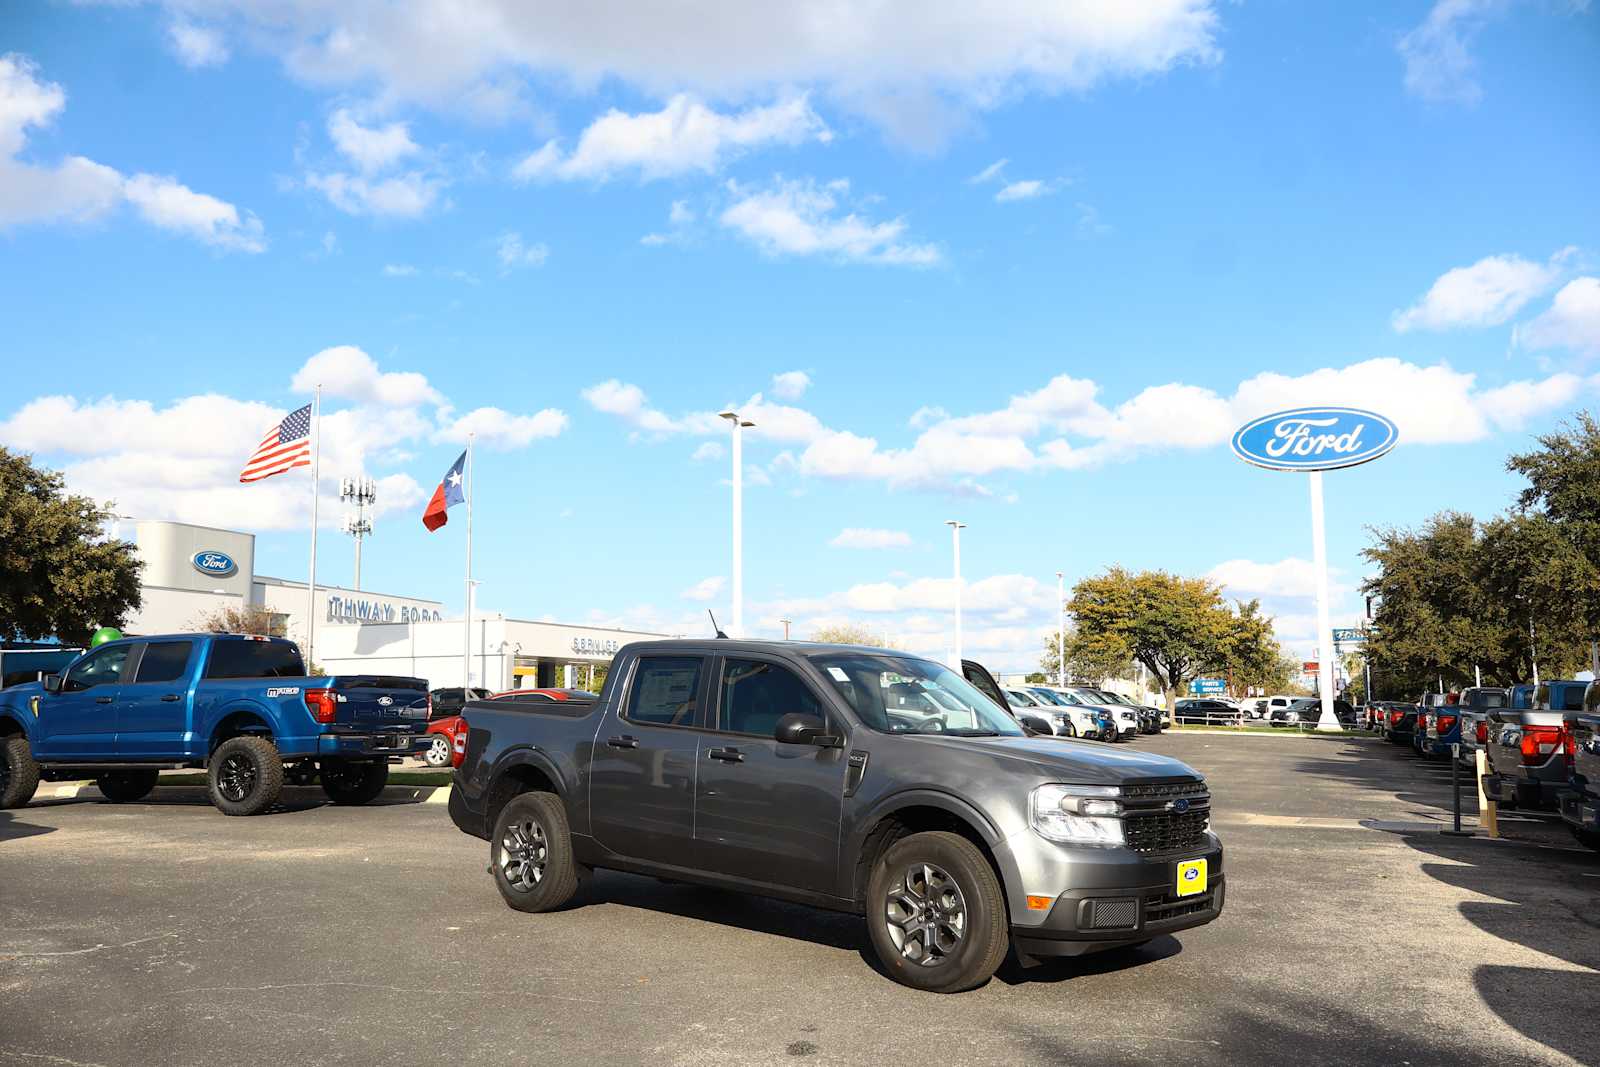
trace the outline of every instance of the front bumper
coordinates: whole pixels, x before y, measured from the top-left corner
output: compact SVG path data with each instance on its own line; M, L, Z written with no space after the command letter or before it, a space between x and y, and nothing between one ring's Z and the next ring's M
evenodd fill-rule
M425 733L395 730L395 732L321 734L318 739L317 755L353 758L369 758L419 755L426 750L431 740Z
M1139 853L1127 848L1072 847L1052 843L1027 830L1004 842L995 851L1005 877L1013 941L1021 955L1038 957L1076 955L1139 941L1208 923L1221 915L1225 892L1222 845L1209 830L1195 848L1159 855ZM1181 897L1176 894L1179 863L1199 859L1207 860L1206 892ZM1029 909L1028 896L1054 898L1048 911Z

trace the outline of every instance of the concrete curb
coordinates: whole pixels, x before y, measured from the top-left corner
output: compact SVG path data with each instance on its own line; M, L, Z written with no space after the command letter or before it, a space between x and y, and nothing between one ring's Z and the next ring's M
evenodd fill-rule
M1174 732L1174 736L1204 735L1209 736L1225 736L1245 738L1305 739L1320 738L1365 738L1377 740L1377 736L1358 730L1346 730L1339 732L1310 732L1287 728L1271 733L1248 732L1219 728L1185 728Z
M414 803L445 805L448 801L452 786L430 787L406 786L387 786L379 798L391 802L408 800ZM41 784L32 799L38 801L82 799L87 800L104 800L103 794L91 783L62 783L58 784ZM181 786L163 787L159 786L147 799L176 799L209 801L207 789L197 786ZM285 785L285 791L316 789L320 787Z

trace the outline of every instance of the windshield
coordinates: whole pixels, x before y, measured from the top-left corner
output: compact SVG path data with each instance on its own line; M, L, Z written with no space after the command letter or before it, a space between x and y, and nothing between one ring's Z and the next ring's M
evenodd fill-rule
M943 665L917 658L859 653L815 656L813 661L865 725L874 730L891 733L935 733L959 736L1025 736L1019 725L966 680Z
M1038 706L1039 701L1025 693L1018 691L1012 691L1008 690L1006 693L1007 698L1015 705L1029 707Z

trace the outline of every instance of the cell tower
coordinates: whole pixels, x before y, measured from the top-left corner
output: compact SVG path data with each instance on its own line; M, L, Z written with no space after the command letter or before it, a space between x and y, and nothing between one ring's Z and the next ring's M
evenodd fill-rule
M367 514L367 509L374 505L376 498L376 484L371 478L343 478L340 484L341 502L354 505L354 512L345 514L342 526L343 531L355 539L354 587L358 592L361 588L361 564L363 539L373 532L373 525Z

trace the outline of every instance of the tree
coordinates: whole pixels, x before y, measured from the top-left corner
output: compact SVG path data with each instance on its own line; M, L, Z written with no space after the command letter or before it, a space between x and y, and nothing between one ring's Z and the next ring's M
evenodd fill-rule
M1068 663L1076 671L1102 677L1120 672L1105 668L1137 661L1148 670L1172 709L1178 691L1204 668L1229 661L1230 644L1238 639L1239 629L1234 613L1228 609L1217 586L1205 579L1185 578L1161 571L1130 572L1113 566L1105 574L1078 582L1067 607L1076 624L1067 646Z
M129 613L140 605L139 564L131 543L106 537L104 531L115 516L88 498L65 493L62 475L33 465L30 458L0 447L0 639L40 640L53 635L67 643L84 643L98 626L121 626Z
M887 636L874 632L861 624L845 623L821 627L813 633L811 640L818 642L825 643L893 648L897 647Z
M1571 552L1564 564L1563 592L1567 599L1565 614L1582 618L1584 632L1591 640L1600 633L1600 424L1586 411L1555 432L1538 437L1538 449L1508 457L1507 470L1523 475L1530 484L1519 494L1517 506L1523 513L1545 519Z
M247 634L265 636L283 636L285 632L283 617L253 605L232 606L228 605L203 613L190 623L191 628L198 631L217 633Z

